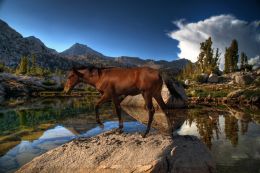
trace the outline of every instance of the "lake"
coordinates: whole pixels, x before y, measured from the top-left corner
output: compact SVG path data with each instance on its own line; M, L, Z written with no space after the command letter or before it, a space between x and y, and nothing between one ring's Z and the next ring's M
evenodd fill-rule
M111 103L108 103L101 107L100 111L102 120L105 123L103 128L99 127L95 121L94 104L97 99L96 97L72 97L68 98L33 98L26 101L22 99L12 99L2 102L0 109L0 172L13 172L34 158L42 154L75 138L83 136L90 137L118 127L117 117ZM207 145L215 160L216 160L218 172L260 172L260 110L257 106L243 107L237 107L224 105L210 106L201 106L197 105L187 109L176 109L170 111L170 118L166 119L164 115L159 109L156 112L152 130L156 130L166 134L169 130L169 124L174 127L173 134L184 135L192 135L196 136ZM146 130L147 114L145 110L141 108L131 108L123 107L124 133L141 133Z

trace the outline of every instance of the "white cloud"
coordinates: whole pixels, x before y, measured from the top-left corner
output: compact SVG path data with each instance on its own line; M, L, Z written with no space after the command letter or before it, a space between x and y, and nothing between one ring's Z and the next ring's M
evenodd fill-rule
M252 58L247 62L252 65L253 65L253 69L260 68L260 56L259 55L254 58Z
M231 15L221 15L217 16L214 16L204 20L192 23L185 23L185 20L182 19L174 22L178 29L167 34L170 36L170 37L178 41L179 41L178 46L180 49L179 58L185 58L195 62L199 53L200 43L206 40L211 35L213 42L213 48L219 48L221 53L221 69L223 69L225 47L228 47L233 39L237 39L239 46L239 52L244 51L248 56L250 58L256 57L260 55L260 21L249 22L242 20L238 19Z

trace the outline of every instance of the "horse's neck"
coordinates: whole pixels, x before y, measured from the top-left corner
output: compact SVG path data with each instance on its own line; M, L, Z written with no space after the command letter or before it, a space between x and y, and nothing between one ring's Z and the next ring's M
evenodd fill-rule
M95 77L95 79L89 80L84 79L84 81L83 79L84 83L88 84L96 88L97 88L97 86L99 82L100 77Z

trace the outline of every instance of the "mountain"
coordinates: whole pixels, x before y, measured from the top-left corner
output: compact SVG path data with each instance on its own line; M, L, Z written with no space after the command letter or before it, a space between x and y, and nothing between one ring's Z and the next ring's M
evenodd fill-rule
M60 53L60 55L69 56L73 56L88 55L93 55L102 57L103 55L100 53L90 48L86 45L78 43L75 43L75 44L71 46L71 47Z
M28 37L24 37L19 33L17 32L6 23L0 19L0 62L1 62L10 67L16 67L19 63L22 56L28 56L30 61L33 54L36 58L36 61L40 66L45 67L52 69L56 69L56 68L64 70L70 69L73 66L79 66L93 64L99 66L117 66L126 67L143 66L147 66L155 68L163 68L170 69L175 72L180 71L189 61L184 59L179 60L175 60L170 62L161 60L162 61L157 61L149 59L145 60L138 57L130 57L126 56L116 57L109 57L102 54L92 49L86 45L78 43L76 43L69 48L64 51L60 53L53 49L49 48L39 39L33 36Z
M75 62L72 62L56 53L56 50L48 48L41 40L33 36L27 37L23 37L21 34L17 32L6 23L4 21L0 20L0 62L5 63L5 65L12 67L16 67L19 63L22 56L28 56L30 59L32 55L36 55L36 60L39 65L53 69L53 68L57 68L66 69L71 67Z

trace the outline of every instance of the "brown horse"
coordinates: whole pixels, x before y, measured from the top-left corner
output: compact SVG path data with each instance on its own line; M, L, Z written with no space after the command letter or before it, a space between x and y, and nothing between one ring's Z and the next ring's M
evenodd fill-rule
M155 110L152 101L153 97L164 111L167 107L162 98L161 93L163 82L162 78L158 70L146 67L130 68L116 68L118 67L110 68L84 67L80 69L73 69L69 74L68 79L66 83L64 88L64 92L69 92L76 85L81 82L91 85L97 89L101 93L101 97L95 106L96 118L97 123L103 125L101 121L100 121L98 109L99 109L100 105L112 99L115 106L116 112L119 119L119 129L122 130L123 126L123 121L121 117L121 109L120 104L122 100L119 96L124 96L142 94L146 104L149 114L148 126L143 136L144 137L149 133L150 129L152 123Z

